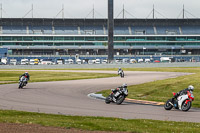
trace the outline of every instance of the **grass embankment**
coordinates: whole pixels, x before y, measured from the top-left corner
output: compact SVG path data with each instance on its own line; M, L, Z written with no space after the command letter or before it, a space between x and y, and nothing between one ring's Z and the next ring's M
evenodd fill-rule
M30 71L29 73L30 77L30 81L28 82L38 82L55 81L71 80L86 79L92 79L97 78L112 77L117 76L116 74L112 74L96 73L89 73L71 72L63 72L41 71ZM0 84L11 83L17 83L20 75L24 74L23 73L22 71L8 71L4 70L6 71L0 71Z
M17 111L0 111L0 122L7 123L19 123L34 124L38 124L43 126L62 127L67 128L65 129L73 128L96 131L124 131L136 133L142 132L140 133L146 132L151 133L160 132L164 133L165 132L199 132L200 124L200 123L177 122L164 121L150 120L136 119L132 120L128 120L116 118L93 117L71 116L58 115L54 115L38 113L33 113Z
M193 73L195 74L183 76L175 78L165 79L167 80L159 80L152 82L137 85L129 86L128 87L129 93L128 98L143 100L157 101L160 102L166 102L166 100L172 97L172 92L177 92L188 87L188 85L193 85L195 88L194 92L195 99L193 103L192 107L199 107L200 109L200 68L128 68L124 69L126 75L126 71L151 71L170 72L180 72ZM101 93L105 96L109 95L110 91L111 90L105 90L105 91L98 92Z

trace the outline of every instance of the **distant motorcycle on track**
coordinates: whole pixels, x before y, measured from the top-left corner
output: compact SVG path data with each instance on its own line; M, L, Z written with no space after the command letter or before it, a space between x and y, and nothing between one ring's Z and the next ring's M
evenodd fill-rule
M124 78L124 74L123 70L119 70L121 71L118 71L118 76L119 74L121 78Z
M22 76L19 80L19 85L18 89L23 88L25 85L26 87L27 79L25 76Z

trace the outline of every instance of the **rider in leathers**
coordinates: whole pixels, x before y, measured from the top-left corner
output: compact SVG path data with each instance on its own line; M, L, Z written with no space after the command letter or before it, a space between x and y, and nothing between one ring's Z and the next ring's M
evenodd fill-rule
M116 101L116 98L115 93L119 90L124 89L122 88L127 88L127 84L124 83L122 86L115 88L117 89L112 89L113 94L112 95L113 100Z
M177 99L178 96L182 95L187 94L187 91L193 91L194 89L195 88L191 85L189 85L188 88L182 90L177 93L175 93L177 94L173 97Z
M122 73L123 71L119 66L118 72L118 76L119 74L120 70Z
M19 79L23 76L26 78L25 85L27 84L29 79L30 79L30 77L28 73L29 72L26 72L20 76Z

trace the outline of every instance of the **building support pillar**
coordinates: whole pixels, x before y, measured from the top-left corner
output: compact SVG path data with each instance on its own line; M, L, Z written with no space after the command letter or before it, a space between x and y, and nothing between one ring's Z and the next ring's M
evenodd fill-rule
M114 9L113 11L114 5L113 7L114 3L113 5L113 0L108 0L108 61L109 63L113 62L114 56L114 50L113 37L114 23L113 15Z

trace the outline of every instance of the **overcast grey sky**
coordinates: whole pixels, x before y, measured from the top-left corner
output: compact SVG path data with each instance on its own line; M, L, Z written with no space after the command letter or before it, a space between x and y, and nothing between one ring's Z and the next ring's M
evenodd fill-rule
M89 18L93 17L91 12L94 4L95 12L95 18L107 18L107 0L0 0L0 3L2 3L3 10L2 13L3 17L10 18L21 18L31 10L32 3L34 10L34 18L54 18L59 12L62 8L63 3L64 5L64 14L65 18ZM123 8L124 3L125 10L129 12L125 14L125 18L145 18L149 15L153 8L153 4L155 6L155 10L159 12L155 14L155 18L178 18L182 17L179 14L181 13L184 3L185 9L190 13L186 13L186 18L200 18L200 0L114 0L114 13L115 19L118 15L118 18L122 17L122 14L119 15ZM26 16L25 18L32 17L31 13ZM61 18L63 14L59 14L56 18ZM149 19L152 15L148 17ZM130 13L131 15L127 14Z

